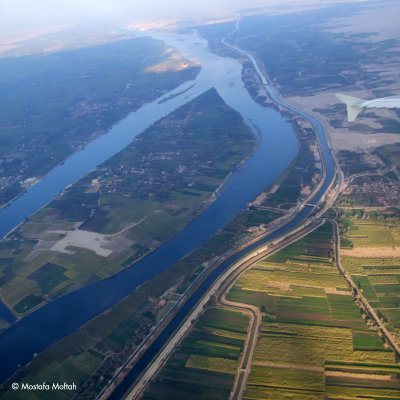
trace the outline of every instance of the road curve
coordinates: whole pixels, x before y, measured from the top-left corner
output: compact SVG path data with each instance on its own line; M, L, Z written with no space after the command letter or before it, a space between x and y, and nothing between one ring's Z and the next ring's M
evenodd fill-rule
M243 303L231 302L224 297L220 299L220 304L225 308L234 311L238 311L249 316L250 320L247 336L244 344L243 353L240 364L236 374L234 385L230 395L230 400L238 400L242 399L250 371L251 362L253 358L255 348L258 340L258 336L262 322L262 315L258 307Z

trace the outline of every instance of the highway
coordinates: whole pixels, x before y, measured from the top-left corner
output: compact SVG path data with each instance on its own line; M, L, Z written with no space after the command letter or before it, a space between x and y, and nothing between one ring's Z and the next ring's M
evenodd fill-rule
M148 335L141 344L131 355L128 359L115 374L104 389L100 393L97 397L97 400L103 400L107 399L124 378L132 367L136 364L147 350L167 326L178 312L185 304L187 300L194 294L200 285L211 272L219 267L225 262L239 253L269 237L275 232L279 230L294 219L298 214L301 207L299 207L289 215L281 218L275 222L270 223L268 231L264 232L237 243L235 247L224 253L215 259L209 261L207 266L191 284L179 300L157 324Z

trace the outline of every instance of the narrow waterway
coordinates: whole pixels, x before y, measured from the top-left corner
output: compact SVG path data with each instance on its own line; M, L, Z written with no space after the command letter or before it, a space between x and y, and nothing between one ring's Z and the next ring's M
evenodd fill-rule
M37 210L42 207L67 186L128 145L134 137L156 121L214 86L226 103L238 111L250 125L256 127L260 135L260 144L254 155L231 176L221 194L206 210L175 237L148 256L111 279L99 281L51 302L19 321L0 334L0 381L3 381L20 367L31 360L34 355L81 326L89 320L112 306L134 290L138 285L156 276L193 249L203 244L236 215L259 193L280 175L296 155L298 143L290 124L275 110L263 108L252 100L241 81L241 65L233 59L219 57L209 52L206 41L195 34L166 35L153 34L180 50L184 56L201 64L202 69L194 82L188 82L154 102L131 114L107 133L90 144L83 150L73 155L63 164L53 170L39 183L5 209L0 210L0 234L4 235Z

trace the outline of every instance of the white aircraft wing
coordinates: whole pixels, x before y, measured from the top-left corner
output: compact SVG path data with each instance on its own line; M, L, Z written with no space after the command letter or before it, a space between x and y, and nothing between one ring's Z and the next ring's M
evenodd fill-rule
M347 108L348 121L350 122L354 121L363 108L400 108L400 96L392 97L380 98L372 100L365 100L355 97L339 94L335 95L338 99L346 104Z
M365 101L358 105L359 106L369 108L400 108L400 97L388 97L386 98L380 98L373 100Z

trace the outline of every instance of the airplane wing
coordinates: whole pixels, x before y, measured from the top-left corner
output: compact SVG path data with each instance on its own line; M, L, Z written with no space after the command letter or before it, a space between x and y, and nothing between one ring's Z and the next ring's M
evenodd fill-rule
M392 97L380 98L372 100L365 100L355 97L340 94L335 95L338 99L346 104L347 108L348 121L353 122L356 118L363 108L378 108L376 109L385 108L400 108L400 97Z
M386 98L380 98L368 101L366 101L362 102L359 106L369 108L400 108L400 97L388 97Z

